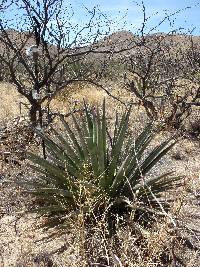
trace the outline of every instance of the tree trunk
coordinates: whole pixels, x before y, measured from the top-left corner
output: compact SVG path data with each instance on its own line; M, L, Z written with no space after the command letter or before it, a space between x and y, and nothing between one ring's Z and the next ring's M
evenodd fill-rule
M40 103L39 105L37 101L33 99L30 103L31 105L31 107L29 113L31 124L31 125L34 129L38 124L39 123L37 115L39 114L37 113L41 110L41 106Z
M33 132L34 134L34 130L38 125L41 129L43 125L42 124L42 112L41 103L38 103L38 101L34 99L33 99L29 102L31 103L31 107L29 113L31 124ZM46 154L45 143L43 139L42 141L42 147L43 153L43 157L46 158Z

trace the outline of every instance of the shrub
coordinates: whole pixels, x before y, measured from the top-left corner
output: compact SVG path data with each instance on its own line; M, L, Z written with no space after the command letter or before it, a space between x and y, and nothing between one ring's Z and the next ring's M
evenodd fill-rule
M40 206L37 207L36 211L49 216L49 223L51 218L56 221L57 226L62 226L71 218L76 218L81 214L88 223L105 218L108 224L110 233L115 229L115 218L134 212L136 218L143 213L145 219L155 213L162 213L167 203L163 201L162 196L164 192L172 187L174 182L180 178L171 176L172 172L162 174L158 176L146 176L161 158L173 147L176 141L171 138L157 146L153 150L149 150L149 145L155 136L152 123L148 125L137 138L127 135L129 119L131 111L131 107L123 114L121 118L116 114L113 135L108 129L107 125L105 100L100 111L100 108L91 108L84 102L84 111L81 116L72 114L73 124L73 128L61 117L67 137L53 129L54 139L38 130L37 133L44 141L48 152L48 158L44 159L39 156L29 152L27 157L35 164L31 165L32 169L39 173L39 181L29 182L23 183L27 191L37 197L40 201Z

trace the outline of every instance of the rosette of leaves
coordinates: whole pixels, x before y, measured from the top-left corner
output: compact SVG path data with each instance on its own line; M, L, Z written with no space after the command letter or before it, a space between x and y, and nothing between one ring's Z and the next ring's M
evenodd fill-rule
M158 162L174 145L176 141L172 139L168 139L152 149L148 148L155 135L152 124L149 124L136 138L133 136L128 136L129 123L129 119L131 112L131 107L122 114L121 118L116 114L114 129L109 132L106 114L105 100L101 108L91 108L84 102L84 110L82 114L72 114L73 125L71 125L61 117L61 120L64 126L64 132L65 136L53 129L53 137L47 135L37 130L37 134L44 140L49 156L45 159L33 153L28 153L28 157L33 164L31 166L39 175L38 181L24 183L28 192L33 194L39 199L40 206L37 207L37 212L48 215L53 218L57 218L57 224L62 225L64 221L68 218L82 214L89 218L95 217L101 219L103 215L113 219L113 215L128 213L132 210L135 212L144 212L148 214L160 213L166 206L163 200L163 192L173 187L174 183L179 177L172 176L172 172L166 173L156 176L148 174Z

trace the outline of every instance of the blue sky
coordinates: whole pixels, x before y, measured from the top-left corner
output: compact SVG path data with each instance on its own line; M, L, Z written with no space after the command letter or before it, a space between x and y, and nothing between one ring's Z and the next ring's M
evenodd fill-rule
M169 32L175 29L184 28L181 32L186 32L195 28L195 29L192 33L195 35L200 35L200 4L198 4L198 0L143 0L146 8L146 14L149 18L146 24L145 33L150 32L148 31L154 28L153 32ZM64 6L69 7L70 2L74 10L74 15L72 19L72 23L79 25L86 23L88 21L89 17L88 13L85 8L91 9L95 6L99 8L103 14L105 14L110 21L112 21L111 27L111 31L123 30L129 30L135 33L141 28L143 20L143 16L141 4L141 0L137 0L137 5L135 1L129 0L64 0ZM4 14L4 18L9 18L14 17L14 24L17 21L15 11L18 13L19 22L21 15L19 11L14 10L10 10ZM154 29L159 23L166 15L177 11L180 10L175 16L171 16L170 20L165 20L159 27ZM36 0L30 0L35 3L36 3Z
M181 10L179 13L171 17L170 22L167 20L158 28L154 31L168 32L174 29L178 29L179 27L183 27L185 31L190 30L194 28L193 34L200 35L200 5L197 0L144 0L144 5L145 3L147 18L149 15L146 31L150 30L152 28L158 24L165 16L167 10L168 14ZM117 29L122 27L124 21L126 21L124 28L134 32L139 28L140 28L143 20L143 16L141 6L136 5L135 1L127 0L95 0L91 1L87 0L74 0L72 4L77 10L77 18L84 21L84 14L81 7L84 6L91 8L94 6L99 6L100 10L105 13L108 17L116 22L113 27L113 30ZM136 1L140 4L141 4L141 1Z

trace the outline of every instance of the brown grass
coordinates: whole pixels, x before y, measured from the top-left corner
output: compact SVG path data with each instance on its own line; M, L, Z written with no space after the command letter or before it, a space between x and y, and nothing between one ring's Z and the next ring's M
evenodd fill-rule
M10 84L1 82L0 85L0 90L1 94L0 101L0 120L5 121L7 121L12 118L20 115L20 103L22 102L27 104L27 100L17 92L16 88ZM27 114L27 110L24 105L22 105L21 112L22 116L23 115Z

